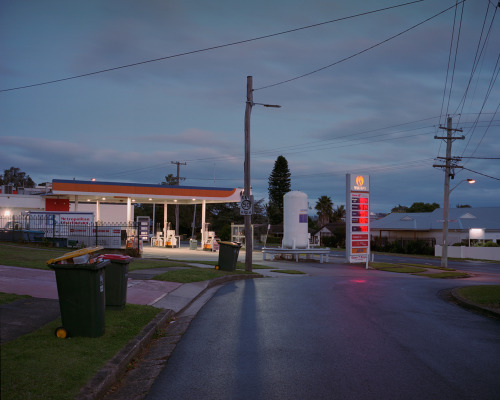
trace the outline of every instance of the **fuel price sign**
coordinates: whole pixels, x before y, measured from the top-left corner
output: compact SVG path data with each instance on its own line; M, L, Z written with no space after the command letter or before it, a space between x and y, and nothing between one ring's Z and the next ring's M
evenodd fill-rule
M369 253L370 243L370 219L369 182L369 175L361 175L347 174L346 179L346 241L347 261L352 263L363 262L367 262Z

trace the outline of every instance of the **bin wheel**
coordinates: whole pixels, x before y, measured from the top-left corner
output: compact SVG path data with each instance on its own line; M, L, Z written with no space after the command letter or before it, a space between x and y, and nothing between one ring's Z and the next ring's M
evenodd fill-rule
M61 327L56 328L55 332L55 336L58 338L59 338L63 339L68 337L68 333L66 329L65 328L61 326Z
M220 268L219 264L218 266L217 264L215 267L216 270L219 270Z

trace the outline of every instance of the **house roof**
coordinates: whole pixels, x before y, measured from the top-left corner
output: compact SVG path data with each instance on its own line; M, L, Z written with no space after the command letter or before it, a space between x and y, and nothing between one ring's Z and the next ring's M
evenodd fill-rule
M443 227L443 210L439 208L429 213L392 213L381 219L372 222L370 228L373 230L401 230L420 231L441 230ZM482 228L487 230L500 231L500 207L482 207L477 208L449 208L449 230L467 230L470 228Z
M320 229L316 229L314 232L314 236L315 235L319 232L322 231L324 232L326 230L333 234L336 228L340 226L345 226L345 222L343 221L337 221L339 222L330 223L323 225Z

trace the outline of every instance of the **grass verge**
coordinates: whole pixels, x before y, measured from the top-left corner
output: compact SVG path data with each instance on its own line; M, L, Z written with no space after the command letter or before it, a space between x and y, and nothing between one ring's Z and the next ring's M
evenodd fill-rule
M446 272L432 273L417 273L414 275L440 279L449 279L462 278L466 278L470 276L470 275L464 272L448 271L444 271Z
M179 261L162 260L154 259L145 259L135 258L129 265L129 269L130 271L146 269L160 268L177 267L185 267L187 263Z
M119 311L107 310L105 315L106 325L106 332L102 337L98 338L77 337L65 339L55 338L54 331L62 323L59 319L48 324L38 330L14 340L1 345L1 396L2 400L33 399L73 399L79 391L101 367L119 351L126 343L137 335L155 316L160 310L154 307L133 305L127 304L125 308Z
M414 266L399 264L384 263L374 262L369 262L369 266L377 270L392 272L403 273L416 273L425 272L426 268Z
M0 261L4 265L38 269L51 270L46 264L47 260L58 257L72 250L70 249L59 249L45 248L38 245L32 245L6 244L0 243ZM219 261L184 261L153 259L148 259L136 258L129 265L129 271L146 269L176 267L185 267L195 263L215 266ZM270 267L254 264L251 269L270 269ZM236 269L240 270L245 268L245 264L241 262L237 262Z
M30 296L25 295L21 295L5 293L0 293L0 305L3 304L9 303L17 300L25 298L29 298Z
M379 270L391 272L406 273L410 273L414 275L438 279L447 279L466 278L470 276L470 275L464 272L458 272L451 268L446 268L408 263L395 264L389 263L382 263L372 262L368 265L373 268ZM428 272L428 270L440 270L443 272Z
M433 269L445 271L455 271L455 269L451 268L447 268L439 266L427 265L418 264L414 263L402 263L399 265L404 265L418 267L428 269Z
M192 267L188 269L182 269L169 271L155 276L153 279L163 281L186 283L203 281L229 275L240 275L253 274L257 277L261 275L254 272L250 273L243 270L227 271L208 268Z
M269 272L273 272L287 274L305 274L304 272L295 270L286 270L278 269L276 270L272 270Z
M480 285L478 286L471 286L459 288L458 292L462 297L475 304L495 309L500 312L500 285Z
M182 261L183 263L190 264L200 264L216 266L220 263L217 261ZM272 269L272 267L256 264L252 264L252 268L253 270L258 269ZM245 264L246 263L237 261L236 265L236 269L239 270L244 270L245 268Z
M14 266L38 269L51 270L46 264L47 260L58 257L70 251L70 249L49 248L33 245L27 245L3 244L0 244L0 259L2 265Z

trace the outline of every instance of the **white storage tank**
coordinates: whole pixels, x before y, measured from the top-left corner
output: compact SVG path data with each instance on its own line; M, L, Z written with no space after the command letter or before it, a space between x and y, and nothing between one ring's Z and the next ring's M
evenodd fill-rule
M284 194L284 208L283 223L284 233L282 245L283 248L308 248L309 241L308 228L308 201L307 196L305 193L297 191L292 191Z

